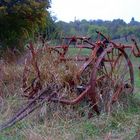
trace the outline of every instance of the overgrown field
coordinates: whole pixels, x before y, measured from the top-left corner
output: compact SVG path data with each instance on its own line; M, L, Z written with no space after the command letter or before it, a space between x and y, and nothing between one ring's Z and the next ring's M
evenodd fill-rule
M59 104L51 103L46 103L41 107L39 108L25 119L17 123L12 127L5 130L0 134L0 140L95 140L136 140L140 139L140 71L137 69L140 64L140 59L138 58L136 59L132 58L135 74L135 88L133 96L128 97L127 103L127 107L125 107L120 103L115 111L109 115L104 113L99 116L96 115L89 120L87 116L89 108L85 106L77 106L79 105L73 107L69 106L63 106ZM0 91L2 98L0 98L0 124L1 124L13 115L22 105L26 103L26 99L20 96L23 94L22 86L23 70L24 66L21 64L11 63L13 64L7 64L1 61L0 72ZM51 75L59 71L59 75L57 75L58 79L57 83L61 82L67 79L64 74L62 67L56 72L54 66L49 63L48 68L51 67ZM40 62L40 67L45 68L42 66L47 65L48 61L44 61L44 59L40 59L39 64ZM47 79L52 77L44 73L42 76ZM73 74L70 70L69 72L69 78ZM67 64L73 69L74 65ZM85 112L83 116L79 113L84 111ZM47 85L47 82L44 80L44 85ZM68 92L63 90L63 93Z

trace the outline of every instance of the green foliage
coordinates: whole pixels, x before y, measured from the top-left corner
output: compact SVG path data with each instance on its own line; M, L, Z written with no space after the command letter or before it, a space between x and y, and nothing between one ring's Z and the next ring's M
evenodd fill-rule
M88 136L93 136L99 134L99 130L94 123L89 122L91 121L87 121L83 123L83 127L85 132Z
M96 40L98 36L98 34L94 31L99 31L103 33L103 34L107 34L107 28L103 26L94 25L90 25L88 29L88 35L92 38Z
M46 39L48 40L55 39L59 37L59 30L55 23L55 17L50 17L52 16L48 13L46 25L46 27L44 31L44 32L46 35Z
M61 21L57 22L58 27L62 30L63 34L67 36L73 35L77 35L86 36L84 35L90 36L93 38L91 39L96 39L97 35L95 32L95 30L98 30L106 34L107 35L111 36L111 39L120 39L118 38L123 37L127 38L127 36L132 35L132 34L139 38L140 38L140 22L136 21L132 18L133 19L129 22L131 23L126 23L121 19L116 19L112 21L94 20L90 20L88 21L84 19L85 20L78 21L80 20L76 20L73 22L68 22L70 23L63 22Z
M45 28L46 24L46 17L48 13L46 9L49 8L50 4L50 2L46 0L39 0L41 1L35 0L1 0L0 3L0 42L2 45L2 46L4 49L8 47L11 49L16 48L14 47L21 49L22 46L25 40L26 40L30 37L33 37L34 33Z

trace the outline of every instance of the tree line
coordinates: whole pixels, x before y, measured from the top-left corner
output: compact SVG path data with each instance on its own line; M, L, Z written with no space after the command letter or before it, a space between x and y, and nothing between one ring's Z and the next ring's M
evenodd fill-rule
M95 31L97 30L103 33L108 36L112 39L117 39L123 37L128 38L126 37L133 34L137 37L140 38L140 22L137 21L132 17L131 21L128 23L127 23L121 19L115 19L112 21L94 20L90 20L88 21L84 19L80 21L81 20L76 20L73 22L69 22L69 23L62 21L60 21L56 22L57 28L58 26L62 33L62 34L66 36L76 35L89 36L93 39L96 39L97 37L97 35Z

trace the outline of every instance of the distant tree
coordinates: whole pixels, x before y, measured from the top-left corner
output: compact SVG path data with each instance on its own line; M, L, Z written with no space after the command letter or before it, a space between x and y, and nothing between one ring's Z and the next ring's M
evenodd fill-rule
M62 36L66 36L70 34L70 28L74 26L73 25L72 23L67 23L63 21L60 21L56 23L57 26L60 31L61 29Z
M94 40L96 40L98 36L99 35L95 32L98 31L99 31L106 35L108 34L107 28L105 26L91 25L90 25L88 29L88 33L87 31L88 35L89 36Z
M132 17L130 22L129 25L134 26L140 26L140 24L137 20L136 22L134 17Z
M45 28L46 26L46 16L48 15L48 11L45 9L48 9L50 6L50 1L48 0L0 0L0 42L2 45L2 46L4 49L8 47L8 48L13 49L16 47L17 48L22 49L24 41L28 39L29 37L33 37L35 32L39 31Z
M89 23L88 21L84 19L85 20L82 20L79 26L81 34L80 32L81 35L86 35L90 24Z
M77 35L77 30L76 32L75 28L71 27L70 30L69 35L70 33L70 37L71 36Z
M97 35L95 31L98 30L104 33L110 37L112 39L117 39L121 37L126 37L126 39L128 35L134 34L138 37L140 37L140 22L136 21L133 19L131 20L135 23L133 25L132 22L128 23L128 24L121 19L115 19L112 21L94 20L90 20L88 21L84 19L80 21L79 20L75 20L74 22L65 23L67 22L60 21L56 23L61 30L62 30L63 34L68 36L69 35L82 35L86 36L86 35L90 36L94 39L98 38L97 37Z
M121 38L119 37L122 35L118 34L118 29L126 26L126 23L121 19L114 19L111 23L108 29L112 38Z
M49 14L51 13L48 13L46 25L46 29L45 27L44 32L46 36L46 38L47 40L54 39L58 38L59 34L60 31L55 22L56 18L57 17L53 17Z
M133 16L130 22L135 22L135 20Z
M137 37L139 38L139 42L140 40L140 26L131 26L132 30L131 28L131 34L129 35L133 34Z

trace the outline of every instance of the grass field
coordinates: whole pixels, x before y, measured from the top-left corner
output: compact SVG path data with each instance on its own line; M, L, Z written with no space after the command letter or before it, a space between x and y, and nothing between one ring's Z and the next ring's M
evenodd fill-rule
M51 104L51 108L47 103L30 115L25 119L20 122L16 123L13 127L7 129L0 133L0 140L139 140L135 138L137 138L140 133L140 73L138 67L140 64L140 58L136 59L132 58L134 68L135 78L135 86L134 95L128 98L127 107L124 108L121 104L119 106L112 114L108 115L104 113L99 116L95 115L92 119L87 119L87 115L83 117L79 117L79 109L84 110L87 114L89 110L82 108L78 108L78 110L74 110L69 106L64 109L61 105ZM5 80L1 82L2 94L5 94L5 99L1 100L0 105L0 125L4 121L11 117L12 114L25 102L20 96L22 92L21 87L22 79L22 75L23 65L15 65L11 64L13 65L8 65L4 66L5 70ZM82 53L85 55L89 53L88 51ZM72 53L76 50L72 49L71 51Z

